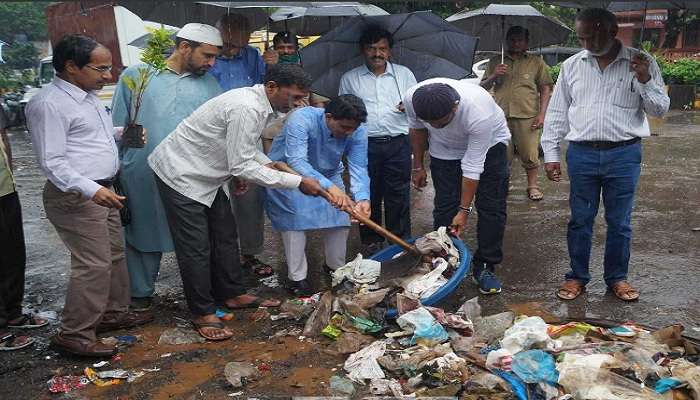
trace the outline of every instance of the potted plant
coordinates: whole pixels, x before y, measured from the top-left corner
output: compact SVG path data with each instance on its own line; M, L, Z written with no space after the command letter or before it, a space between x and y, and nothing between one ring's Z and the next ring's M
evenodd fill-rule
M137 123L143 95L145 90L153 76L163 71L167 68L167 62L165 54L174 44L169 31L162 26L157 29L151 28L147 28L151 35L147 42L140 59L147 66L137 68L137 76L129 76L125 75L121 78L131 93L131 103L128 112L129 120L124 132L122 141L126 147L139 148L143 148L145 144L143 136L143 126Z

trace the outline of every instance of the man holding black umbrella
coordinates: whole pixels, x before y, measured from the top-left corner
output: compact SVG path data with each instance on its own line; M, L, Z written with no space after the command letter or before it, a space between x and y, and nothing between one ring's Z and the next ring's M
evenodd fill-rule
M526 54L529 47L529 31L521 26L512 26L506 33L507 54L505 56L505 62L501 62L501 56L495 57L490 60L481 86L488 90L493 87L496 100L505 113L512 136L512 142L508 149L510 159L517 152L527 175L527 195L530 200L537 201L543 199L543 194L537 183L539 163L540 129L543 125L545 113L551 94L551 87L553 83L546 64L540 57Z
M411 153L408 135L408 121L402 105L402 97L410 87L416 84L414 74L404 66L389 62L393 40L392 34L383 29L370 27L361 35L359 44L366 63L347 72L341 78L339 94L352 94L361 98L367 107L368 149L368 168L371 182L370 186L371 212L372 220L381 225L384 219L387 229L398 236L404 238L410 237L411 228L410 219L410 175ZM384 238L367 228L361 227L360 233L365 253L372 254L381 248Z

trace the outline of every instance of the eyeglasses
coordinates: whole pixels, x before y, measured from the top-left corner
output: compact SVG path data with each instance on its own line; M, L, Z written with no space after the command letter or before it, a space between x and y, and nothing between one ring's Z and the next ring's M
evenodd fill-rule
M92 65L86 64L85 66L93 70L97 71L101 73L110 72L112 71L113 66L107 66L97 67Z

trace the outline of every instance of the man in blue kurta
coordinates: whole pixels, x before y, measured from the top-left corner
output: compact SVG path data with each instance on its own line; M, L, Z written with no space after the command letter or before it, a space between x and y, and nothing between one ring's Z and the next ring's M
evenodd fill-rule
M285 162L300 174L318 179L323 189L329 193L332 205L325 198L305 196L297 190L267 189L266 209L273 228L281 233L288 269L289 287L298 295L308 295L312 293L307 277L308 265L304 250L307 230L322 229L326 267L333 270L345 264L347 238L349 232L350 220L348 214L341 210L351 207L367 217L370 213L369 194L369 179L367 171L367 131L363 124L366 120L367 112L361 99L353 95L342 95L330 101L326 108L306 107L296 110L288 119L280 135L275 138L269 156L271 160ZM352 199L346 194L342 176L345 167L342 160L345 155L349 170Z
M154 285L158 275L162 253L174 250L168 224L155 182L153 173L146 160L156 146L176 128L178 124L202 104L222 92L215 78L206 73L213 65L222 43L219 31L212 26L201 24L187 24L177 33L175 52L167 59L168 68L154 76L146 87L136 122L144 126L148 133L148 140L144 148L130 148L122 147L120 152L121 164L120 182L124 190L132 220L125 228L127 265L131 284L131 306L133 310L144 310L151 307ZM121 78L115 92L112 107L112 118L115 125L124 126L129 122L133 96ZM138 76L138 69L147 67L143 64L127 68L122 76Z
M256 49L248 44L252 30L249 21L244 15L232 13L223 15L217 23L223 39L223 47L216 63L209 73L215 77L224 91L262 84L266 70L266 64L277 64L279 56L275 50L270 49L261 56ZM264 189L254 184L250 184L247 192L241 195L231 197L232 208L240 228L238 233L241 255L241 267L252 271L260 276L267 276L273 273L271 266L259 260L256 256L263 252L264 240L264 226L263 199ZM262 150L262 140L259 145Z

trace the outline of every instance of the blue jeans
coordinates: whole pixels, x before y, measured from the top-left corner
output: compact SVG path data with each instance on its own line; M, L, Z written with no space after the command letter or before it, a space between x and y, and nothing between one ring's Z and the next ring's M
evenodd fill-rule
M605 217L607 225L607 233L604 257L604 279L608 287L627 278L630 253L631 231L631 215L636 187L639 180L642 149L640 142L607 150L599 150L571 142L567 152L567 165L570 182L570 199L571 218L568 227L567 238L571 267L571 271L566 274L566 279L576 279L586 284L590 281L589 266L593 226L598 211L601 195L605 209Z

